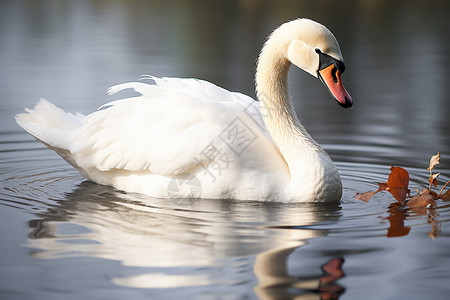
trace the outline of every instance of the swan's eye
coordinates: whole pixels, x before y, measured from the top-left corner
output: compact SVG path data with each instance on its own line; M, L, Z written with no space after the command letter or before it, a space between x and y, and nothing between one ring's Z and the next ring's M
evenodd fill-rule
M335 83L339 82L338 81L337 76L336 77L337 69L335 65L331 71L331 74Z

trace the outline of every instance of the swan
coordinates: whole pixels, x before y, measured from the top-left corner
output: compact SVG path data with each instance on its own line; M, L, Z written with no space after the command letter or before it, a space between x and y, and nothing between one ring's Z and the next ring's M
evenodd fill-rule
M288 85L288 72L292 63L323 82L337 102L345 108L352 106L352 98L342 84L341 75L345 68L339 45L333 34L324 26L309 19L300 18L285 23L273 31L263 46L257 63L255 80L257 101L243 94L226 90L206 81L195 79L144 77L142 81L119 84L109 89L108 94L114 94L125 89L134 89L138 96L107 103L89 115L67 113L41 98L33 109L25 109L26 113L16 115L16 122L24 129L49 148L55 151L90 180L99 184L112 186L125 192L146 194L153 197L180 199L206 198L293 202L339 202L342 195L342 184L339 173L329 156L307 132L298 119L289 96ZM144 83L149 79L153 84Z

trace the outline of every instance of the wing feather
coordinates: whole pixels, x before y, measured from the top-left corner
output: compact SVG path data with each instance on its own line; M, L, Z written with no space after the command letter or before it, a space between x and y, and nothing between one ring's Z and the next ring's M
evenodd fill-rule
M85 118L82 125L77 132L77 136L70 150L74 154L78 166L82 168L96 168L102 171L114 169L122 169L132 171L149 171L156 174L171 175L181 173L201 163L198 154L217 138L227 125L238 116L247 122L255 123L252 118L244 112L247 107L256 103L252 98L241 94L229 92L208 82L195 79L161 78L150 77L157 83L153 85L140 82L127 83L114 86L109 90L110 94L119 92L125 89L131 88L142 95L136 97L114 101L106 104L97 111Z

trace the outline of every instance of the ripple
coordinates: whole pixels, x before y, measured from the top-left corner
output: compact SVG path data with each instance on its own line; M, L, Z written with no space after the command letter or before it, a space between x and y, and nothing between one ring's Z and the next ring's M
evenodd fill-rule
M24 145L11 142L7 145L14 145L7 151L1 144L0 169L0 204L33 212L44 210L50 205L54 205L53 199L57 199L61 197L65 191L70 191L74 186L82 177L77 171L72 168L63 160L51 151L41 147L32 147L38 145L37 142L30 142L30 147L19 151L16 149Z

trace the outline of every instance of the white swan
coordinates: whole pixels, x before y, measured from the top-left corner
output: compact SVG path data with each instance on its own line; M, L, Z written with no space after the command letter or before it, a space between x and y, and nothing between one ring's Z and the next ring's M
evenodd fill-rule
M54 150L89 179L100 184L110 185L120 190L141 193L157 197L216 198L289 202L339 201L342 194L342 184L338 172L330 158L312 138L298 120L289 97L287 81L289 67L292 63L314 76L320 78L341 106L350 107L353 101L342 84L340 75L344 70L343 59L337 42L332 33L324 26L308 19L298 19L284 24L274 31L263 47L258 62L256 76L256 89L259 103L242 94L227 91L208 82L194 79L162 78L149 77L155 81L154 85L137 82L121 84L109 89L110 94L132 87L141 96L110 102L88 116L67 113L41 98L35 108L16 116L17 123L48 147Z

